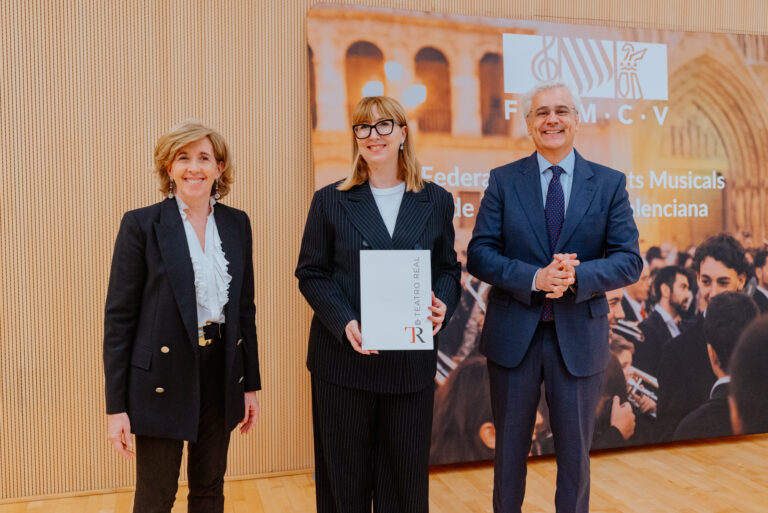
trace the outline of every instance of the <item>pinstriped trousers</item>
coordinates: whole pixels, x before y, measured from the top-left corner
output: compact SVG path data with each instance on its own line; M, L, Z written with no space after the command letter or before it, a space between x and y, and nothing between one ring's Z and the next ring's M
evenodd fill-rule
M312 387L313 430L314 434L317 513L370 513L372 505L374 513L426 513L429 509L429 459L434 389L432 385L420 391L406 394L385 394L345 388L313 377Z

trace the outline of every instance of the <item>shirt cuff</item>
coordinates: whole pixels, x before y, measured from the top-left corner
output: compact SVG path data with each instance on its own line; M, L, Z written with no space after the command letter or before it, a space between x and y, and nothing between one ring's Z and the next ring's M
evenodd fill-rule
M531 286L531 291L535 292L539 292L541 290L537 288L536 288L535 284L536 282L536 278L538 274L538 272L542 269L537 269L537 270L534 275L533 278Z

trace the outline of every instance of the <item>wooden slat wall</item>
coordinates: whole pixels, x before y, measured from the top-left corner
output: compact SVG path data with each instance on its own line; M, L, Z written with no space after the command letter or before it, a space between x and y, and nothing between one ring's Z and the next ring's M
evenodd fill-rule
M159 200L157 185L150 173L154 143L159 134L184 118L195 117L219 127L234 149L237 168L236 183L227 203L248 211L254 223L258 321L265 390L261 393L262 417L254 435L233 438L228 475L237 476L306 469L313 465L308 376L304 362L310 311L297 290L293 270L312 187L306 45L303 19L314 0L201 0L138 2L0 0L0 160L5 187L0 212L0 500L128 486L133 483L133 466L112 452L106 439L101 358L102 314L113 242L122 212ZM357 4L451 13L605 25L768 34L768 8L763 0L716 1L712 0L516 0L357 0Z

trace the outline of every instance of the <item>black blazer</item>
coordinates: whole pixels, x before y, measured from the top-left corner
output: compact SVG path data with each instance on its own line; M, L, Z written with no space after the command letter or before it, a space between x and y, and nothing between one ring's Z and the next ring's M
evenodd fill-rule
M643 340L639 342L635 342L635 352L633 358L633 366L646 372L655 377L657 376L663 349L672 336L666 323L659 312L655 310L637 325L643 335Z
M768 298L760 290L756 289L755 290L752 297L758 306L761 314L768 313Z
M108 414L127 412L134 434L196 441L199 420L200 396L196 302L193 268L182 220L175 200L167 199L159 203L128 212L123 217L115 245L105 311L105 330L103 350L106 384L106 405ZM233 429L244 416L244 392L261 389L255 320L251 227L248 217L244 212L219 203L214 208L214 216L232 279L229 285L229 300L225 308L225 421L227 430Z
M380 393L406 393L422 390L433 382L436 369L436 351L383 351L378 355L363 355L354 351L345 335L345 327L351 320L360 319L360 287L359 250L364 249L431 249L432 290L447 306L446 323L454 311L460 295L460 267L455 254L453 221L454 205L452 195L437 185L429 182L419 193L405 192L399 210L393 236L389 235L367 182L346 191L339 191L334 183L315 192L310 206L296 271L300 289L315 313L310 328L307 367L315 377L346 387Z
M663 348L658 370L659 395L657 405L657 424L658 442L672 440L676 429L682 419L709 399L710 392L717 378L712 370L708 355L706 337L704 329L704 318L700 315L697 320L678 336L670 340Z
M713 389L709 400L687 415L680 423L674 433L674 440L683 440L732 436L733 432L730 420L730 409L728 401L729 389L728 383L718 385Z

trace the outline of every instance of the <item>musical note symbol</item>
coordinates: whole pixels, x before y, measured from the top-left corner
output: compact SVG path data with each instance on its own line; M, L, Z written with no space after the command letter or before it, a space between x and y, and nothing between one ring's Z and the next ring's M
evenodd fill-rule
M560 63L555 59L549 56L549 52L554 46L557 41L557 37L553 36L542 36L542 50L534 55L531 65L534 77L539 81L550 81L561 77Z

